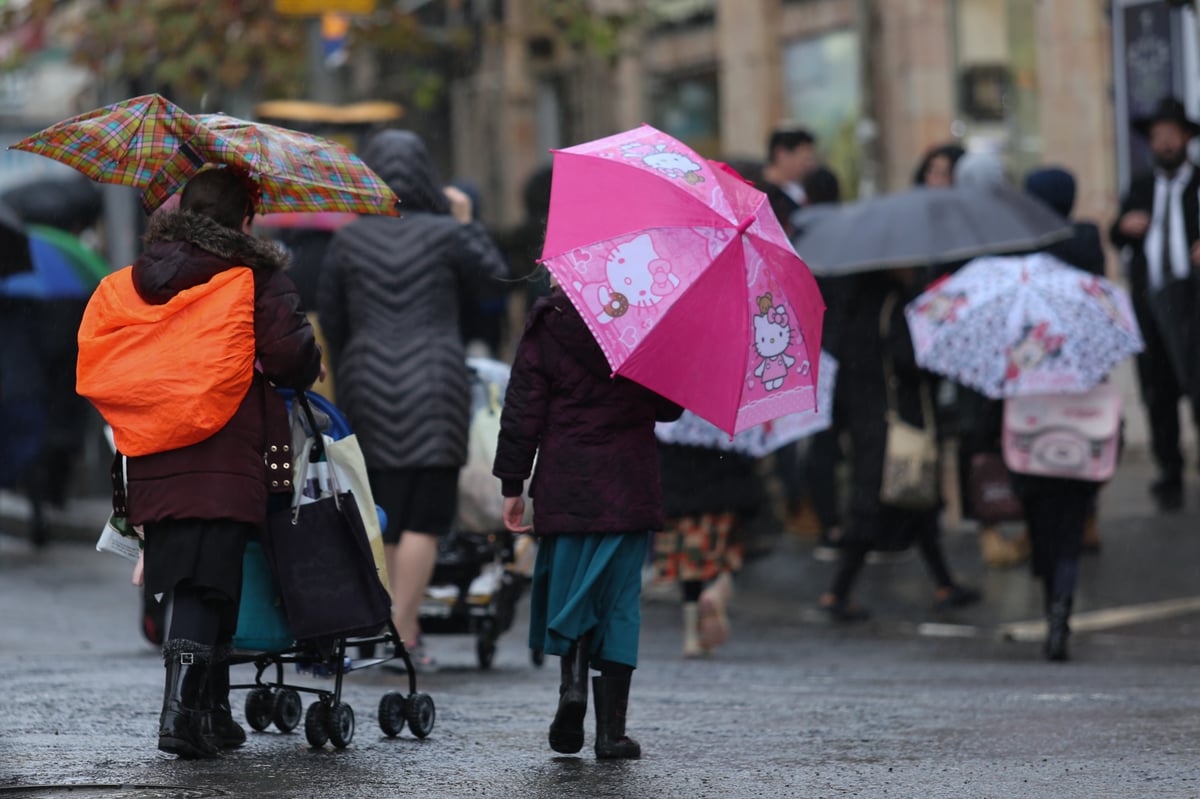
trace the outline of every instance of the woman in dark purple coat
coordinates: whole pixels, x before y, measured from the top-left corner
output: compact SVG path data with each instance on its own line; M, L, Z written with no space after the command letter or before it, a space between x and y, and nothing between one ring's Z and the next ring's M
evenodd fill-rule
M516 354L503 410L494 473L502 482L505 524L511 531L524 531L522 489L538 457L529 494L534 501L533 528L540 539L531 595L530 647L562 657L562 677L558 709L549 731L549 744L555 752L573 754L582 748L589 664L602 673L593 680L596 724L595 752L598 759L639 758L640 746L624 732L632 670L636 667L640 626L641 568L646 559L648 532L664 529L664 515L654 423L678 418L683 409L636 383L611 375L612 370L584 322L567 297L557 290L534 304Z

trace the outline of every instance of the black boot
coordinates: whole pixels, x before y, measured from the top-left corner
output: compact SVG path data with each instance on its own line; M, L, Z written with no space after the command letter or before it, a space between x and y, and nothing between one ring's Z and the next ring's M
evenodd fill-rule
M593 679L593 686L596 727L595 751L597 759L635 759L640 758L641 751L639 743L625 734L626 716L631 679L629 675L618 677L599 676Z
M166 672L163 704L160 720L158 748L186 759L215 757L219 752L206 735L211 729L211 715L201 709L211 651L211 647L182 639L168 640L163 649Z
M1052 661L1065 661L1069 659L1067 643L1070 632L1069 625L1069 620L1072 604L1072 596L1055 596L1049 604L1047 614L1048 632L1043 651L1046 659Z
M206 700L203 704L211 713L212 742L221 749L230 749L242 746L246 740L245 730L233 719L229 697L230 684L229 665L230 647L227 645L215 647L207 680Z
M564 754L574 754L582 749L584 741L583 723L586 713L588 694L588 681L591 635L583 636L572 644L567 654L561 658L561 679L559 704L550 728L548 737L550 746L553 751Z

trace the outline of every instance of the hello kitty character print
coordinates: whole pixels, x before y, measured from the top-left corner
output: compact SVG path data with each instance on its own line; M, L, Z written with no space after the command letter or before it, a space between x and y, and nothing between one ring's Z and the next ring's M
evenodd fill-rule
M637 159L658 172L670 178L682 179L691 186L706 181L700 172L704 167L685 154L668 149L666 144L654 144L631 142L621 145L623 158Z
M1043 322L1036 325L1026 325L1019 341L1009 351L1005 379L1010 381L1019 378L1023 373L1031 371L1047 360L1057 357L1062 351L1065 336L1049 334L1049 322Z
M781 304L775 305L771 294L767 293L757 298L760 314L753 317L755 351L762 360L752 373L761 380L763 387L766 391L773 391L782 387L791 367L796 363L795 359L784 352L790 344L792 333L786 308Z
M649 307L658 303L666 296L674 292L680 283L679 277L674 274L670 263L659 256L649 234L641 234L632 240L616 246L608 255L605 262L606 283L599 286L598 297L601 308L598 320L606 324L624 315L632 307Z

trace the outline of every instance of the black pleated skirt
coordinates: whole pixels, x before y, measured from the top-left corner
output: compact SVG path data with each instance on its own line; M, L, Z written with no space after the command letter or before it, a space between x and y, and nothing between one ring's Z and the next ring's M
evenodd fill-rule
M183 519L145 524L144 565L146 594L168 594L182 581L188 580L196 587L207 589L235 602L240 599L243 555L246 542L258 534L255 525L227 520Z

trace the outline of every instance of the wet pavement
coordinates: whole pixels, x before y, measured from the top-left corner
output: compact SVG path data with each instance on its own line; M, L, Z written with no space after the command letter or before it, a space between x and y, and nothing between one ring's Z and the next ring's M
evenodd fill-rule
M1073 638L1073 663L1052 665L1040 659L1037 641L1005 640L1006 625L1037 621L1040 601L1024 570L984 571L970 531L946 534L952 567L988 595L983 605L943 616L930 612L931 586L916 557L865 569L859 598L875 612L871 623L849 629L829 626L812 607L834 568L811 558L811 541L781 534L771 555L750 562L739 582L730 644L704 660L681 660L678 609L670 597L653 590L645 602L641 666L635 675L629 725L646 753L640 762L596 763L588 747L576 758L553 755L544 734L556 699L557 663L534 667L523 644L524 616L501 641L493 669L479 671L472 638L431 636L430 647L442 668L417 679L437 704L437 723L429 739L383 736L375 716L381 696L404 687L404 678L375 667L349 675L343 699L354 707L358 729L348 748L311 750L302 731L252 733L246 746L216 761L182 762L154 750L154 735L161 696L162 659L138 631L139 599L124 561L94 552L88 542L66 541L34 553L19 536L0 534L0 666L5 676L0 702L0 796L45 797L544 797L1200 797L1200 606L1190 604L1200 593L1200 483L1192 483L1185 513L1157 517L1145 498L1146 464L1128 460L1102 497L1103 552L1085 561L1077 608L1095 627ZM252 678L250 666L238 666L233 679Z

